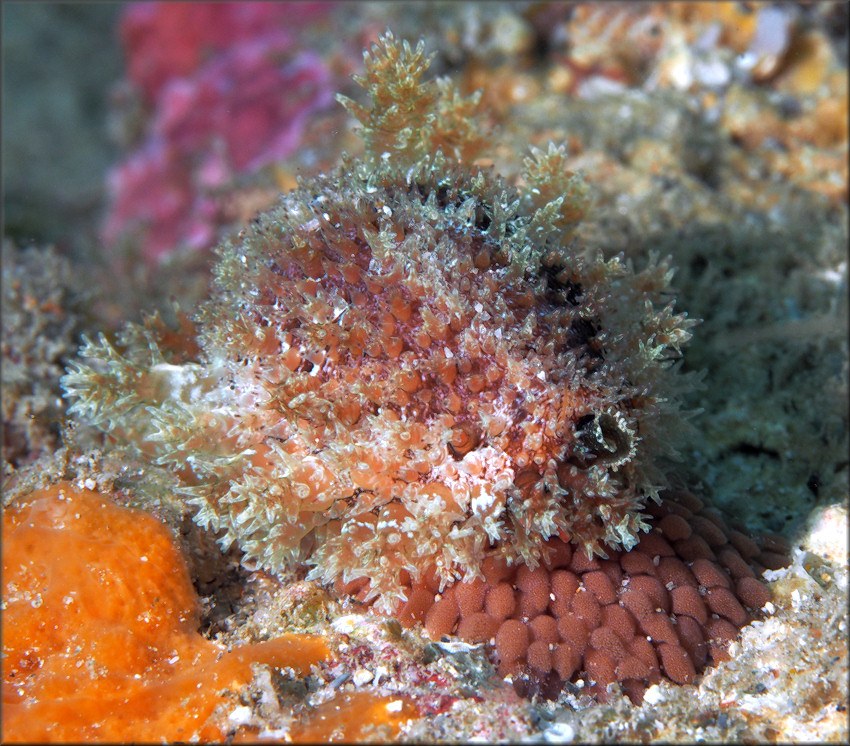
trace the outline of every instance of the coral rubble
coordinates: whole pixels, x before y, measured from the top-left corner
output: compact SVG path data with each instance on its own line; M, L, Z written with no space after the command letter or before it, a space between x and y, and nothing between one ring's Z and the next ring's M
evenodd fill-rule
M366 56L364 83L371 106L341 99L361 122L366 154L332 174L304 181L220 250L214 296L176 333L153 320L126 328L116 345L104 338L86 344L64 383L75 413L172 471L199 524L222 532L225 546L235 541L255 562L276 571L305 561L315 579L346 584L387 612L405 601L404 585L434 575L438 589L457 579L474 580L488 557L534 567L548 556L547 539L557 536L601 557L608 548L632 548L647 525L642 510L664 484L656 459L672 452L678 380L672 365L694 322L675 312L668 294L671 267L662 260L637 273L620 258L580 257L569 242L588 204L583 180L565 167L564 149L534 150L524 163L523 186L518 189L474 162L490 144L478 121L478 97L462 98L445 80L425 81L426 53L385 35Z
M11 240L4 240L2 247L2 371L0 391L2 395L2 453L4 478L18 467L28 463L57 447L65 409L59 384L66 360L73 355L79 333L84 325L85 296L67 261L53 248L30 247L21 251Z

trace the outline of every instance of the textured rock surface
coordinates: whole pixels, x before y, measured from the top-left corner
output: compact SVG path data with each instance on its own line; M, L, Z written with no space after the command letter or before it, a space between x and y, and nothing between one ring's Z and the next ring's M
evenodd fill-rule
M2 400L2 453L4 478L20 467L58 448L65 409L58 380L64 370L65 362L72 354L87 316L85 296L78 278L72 275L71 266L53 247L21 250L8 238L2 244L2 357L0 396Z
M339 657L320 677L303 683L263 671L230 714L232 724L291 737L290 714L328 702L331 723L337 694L356 704L335 712L365 715L368 704L348 695L376 693L397 711L404 696L413 697L421 716L403 726L406 740L686 741L847 741L847 512L846 255L847 233L846 4L682 3L633 7L570 4L413 6L342 4L327 63L344 77L362 45L389 25L403 39L424 36L438 53L434 67L468 93L481 88L487 122L502 125L494 158L499 172L516 182L527 142L546 149L549 140L569 142L568 168L583 170L594 198L593 217L578 225L578 241L612 255L622 251L640 267L652 250L673 255L680 306L704 320L689 348L684 367L707 369L706 390L689 395L689 405L703 407L678 470L692 490L750 529L779 531L792 540L793 567L766 575L773 598L727 649L731 658L697 676L694 684L653 683L639 707L613 689L607 704L588 696L590 677L580 676L563 687L556 702L522 700L500 680L485 643L425 641L421 625L405 630L301 576L274 577L237 567L239 552L232 550L213 561L212 537L195 528L185 536L188 549L207 558L192 565L205 592L203 628L241 643L295 630L330 634ZM3 488L3 502L20 498L20 485L73 477L111 491L113 483L138 487L133 501L167 515L171 484L150 466L143 473L130 454L112 451L107 459L77 452L84 426L77 420L74 445L22 469ZM207 283L201 264L171 263L159 273L82 271L89 289L112 292L113 303L91 308L100 321L137 317L138 308L165 307L172 292L191 308ZM360 152L341 115L309 129L302 149L276 168L282 188L291 188L295 168L327 171L340 149ZM252 177L230 197L231 221L242 222L269 203L270 181L257 185ZM70 92L34 76L30 90L44 108ZM516 591L505 583L483 609L489 615L505 614ZM671 607L699 614L692 592L669 592ZM48 366L34 385L55 392L57 371ZM633 553L624 571L649 575L647 563ZM758 29L772 24L778 44L767 50ZM47 175L53 207L66 183ZM43 160L25 164L25 176L44 176ZM551 637L551 624L539 622L525 632ZM48 61L55 47L32 45L31 52ZM541 665L547 652L537 643L531 655ZM57 161L82 154L75 150L50 154ZM744 544L730 532L730 543L745 558ZM598 633L596 643L611 647L611 634ZM487 632L479 615L466 625ZM86 245L83 231L62 228ZM731 554L706 542L719 559ZM63 222L62 211L39 214Z

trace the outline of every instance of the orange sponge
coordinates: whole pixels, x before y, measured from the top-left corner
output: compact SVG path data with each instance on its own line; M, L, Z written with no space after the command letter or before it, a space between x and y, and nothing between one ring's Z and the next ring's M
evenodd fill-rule
M164 526L149 514L117 506L107 496L61 484L37 492L4 511L2 554L5 610L3 616L3 741L159 741L222 740L228 733L212 716L217 705L227 703L226 692L235 690L252 680L251 663L287 666L306 672L312 664L329 657L328 649L322 639L291 635L227 652L198 634L198 604L186 564Z
M305 721L293 723L289 736L292 743L326 743L343 741L350 743L386 743L398 737L402 723L417 716L417 709L406 697L383 695L365 691L342 694L316 707Z

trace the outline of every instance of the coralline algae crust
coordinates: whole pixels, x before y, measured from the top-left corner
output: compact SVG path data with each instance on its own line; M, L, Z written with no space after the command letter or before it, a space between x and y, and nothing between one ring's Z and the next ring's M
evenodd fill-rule
M654 259L637 273L620 258L581 257L570 239L589 202L582 179L567 169L564 149L533 150L517 187L474 163L490 144L483 135L477 97L464 99L445 81L424 82L425 50L398 43L387 33L366 57L365 87L372 107L342 100L361 122L366 154L329 175L303 181L221 250L212 299L175 331L153 316L142 325L128 325L115 346L105 338L84 344L81 361L62 379L76 413L173 473L199 524L221 532L223 545L236 542L251 560L274 571L306 562L312 579L347 585L388 613L399 606L411 582L434 578L439 589L458 579L475 579L488 556L532 568L547 558L546 540L556 536L603 557L607 547L630 549L646 526L641 510L664 483L654 460L673 451L668 440L679 423L675 392L682 377L670 369L694 323L672 310L669 263Z

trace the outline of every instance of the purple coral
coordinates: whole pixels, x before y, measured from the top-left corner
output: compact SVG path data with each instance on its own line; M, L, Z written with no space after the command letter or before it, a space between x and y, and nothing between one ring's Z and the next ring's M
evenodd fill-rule
M203 3L194 10L155 5L156 10L131 6L125 20L125 42L131 38L130 71L143 93L154 105L146 137L136 151L110 173L111 206L101 237L109 247L135 233L143 257L155 261L182 245L201 250L214 244L221 219L218 192L241 174L252 173L291 154L298 146L309 117L332 103L332 75L316 53L296 49L290 34L279 26L283 18L280 7L238 12L238 8L211 10ZM146 29L154 38L171 38L162 30L168 20L177 24L196 17L203 28L210 27L210 33L190 33L184 49L171 52L171 57L154 59L147 68L137 59L140 54L153 54L150 43L142 43L138 36ZM212 34L219 24L238 24L223 38ZM257 34L258 18L264 11L273 25ZM192 62L204 48L213 51L212 55L193 69ZM139 23L154 11L160 14L159 25ZM222 6L267 6L263 4L239 3ZM297 12L317 10L298 3ZM175 73L169 76L168 63L174 64ZM131 35L126 26L135 28Z

